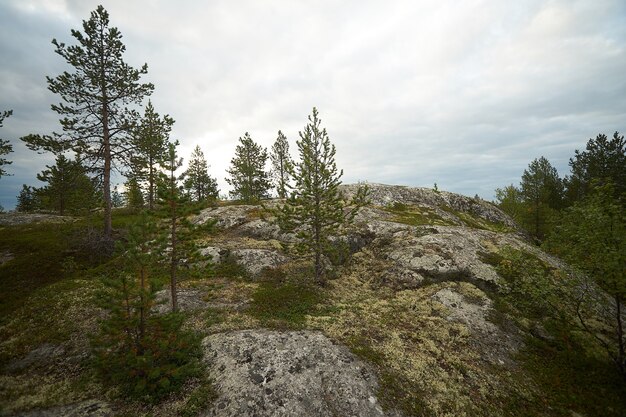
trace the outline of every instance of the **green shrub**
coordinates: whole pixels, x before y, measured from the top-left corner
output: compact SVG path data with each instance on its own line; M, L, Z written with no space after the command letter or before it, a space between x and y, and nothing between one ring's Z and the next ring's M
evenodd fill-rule
M199 359L201 355L200 338L195 334L181 330L183 318L180 314L171 313L166 315L149 318L146 324L144 336L138 340L134 333L138 330L133 328L121 329L115 326L104 326L101 334L92 341L94 348L94 364L99 375L106 384L119 388L121 396L142 400L146 402L156 402L179 388L187 378L200 375Z
M322 300L322 294L319 288L312 286L292 284L294 283L279 284L274 282L267 281L262 282L252 297L252 304L248 312L253 316L260 320L265 326L280 327L301 327L305 324L306 316L315 313L318 305Z

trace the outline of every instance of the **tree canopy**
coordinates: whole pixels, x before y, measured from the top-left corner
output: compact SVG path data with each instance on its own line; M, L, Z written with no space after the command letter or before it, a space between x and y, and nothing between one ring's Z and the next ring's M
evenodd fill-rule
M598 134L595 139L589 139L584 151L575 150L575 155L570 159L571 175L567 180L568 198L571 203L583 199L591 190L593 180L603 183L611 182L614 186L613 190L616 196L622 200L622 204L626 205L626 141L623 135L619 136L619 132L615 132L610 140L605 134Z
M286 198L291 173L293 170L293 161L289 153L289 145L287 139L283 133L279 129L277 138L271 149L270 158L272 166L271 174L279 198Z
M167 157L169 140L169 136L174 120L167 114L162 117L156 112L152 104L149 100L145 109L144 114L134 132L132 139L132 143L134 147L131 159L131 166L134 176L139 180L147 183L147 201L149 209L153 209L156 198L156 184L159 171L159 166L164 164Z
M313 108L312 113L308 118L309 122L299 134L300 138L297 142L300 159L295 165L293 175L295 183L292 193L278 213L278 223L283 230L295 231L300 240L296 247L300 252L312 257L316 282L322 285L325 283L323 256L329 253L331 246L331 237L337 237L340 228L351 222L358 209L365 201L367 190L360 188L352 210L346 210L347 206L339 190L343 173L337 169L335 161L336 148L330 141L326 129L321 127L321 121L317 109Z
M187 169L182 176L184 179L184 187L191 198L197 202L209 200L217 200L219 192L217 180L209 175L208 170L209 166L203 153L200 147L197 145L192 152Z
M256 202L269 196L269 190L271 186L268 173L265 169L268 157L267 150L252 140L252 139L247 131L243 137L239 137L239 145L237 145L234 156L231 161L231 166L226 172L231 176L225 179L234 188L229 194L234 198L240 199L246 202Z
M111 171L128 163L132 133L140 114L128 106L140 104L145 97L150 95L154 88L153 84L140 82L141 76L147 73L147 63L137 70L124 61L123 56L126 49L120 31L115 27L110 27L109 13L100 5L82 25L84 31L70 30L77 43L69 46L53 38L54 51L72 67L73 72L66 71L55 77L47 77L48 90L59 95L62 101L51 108L61 116L60 123L64 131L50 135L28 135L22 139L30 149L50 151L57 154L70 150L80 155L84 160L102 179L102 192L104 200L104 237L111 239Z

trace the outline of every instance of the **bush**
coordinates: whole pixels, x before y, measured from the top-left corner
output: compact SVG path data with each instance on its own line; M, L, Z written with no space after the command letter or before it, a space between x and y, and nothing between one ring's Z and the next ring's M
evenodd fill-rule
M156 316L148 319L145 330L145 335L137 343L132 336L136 329L128 328L124 330L108 326L103 326L103 332L92 342L94 346L94 364L99 375L106 384L118 387L122 396L141 400L147 402L156 402L179 388L187 378L200 375L199 361L201 353L199 336L181 330L183 318L180 314L171 313L163 316Z
M318 305L322 300L322 296L321 292L318 288L311 286L288 283L281 285L274 282L265 281L261 283L259 287L252 297L252 304L249 310L249 313L260 320L266 325L276 327L294 327L298 328L303 326L307 315L314 314Z

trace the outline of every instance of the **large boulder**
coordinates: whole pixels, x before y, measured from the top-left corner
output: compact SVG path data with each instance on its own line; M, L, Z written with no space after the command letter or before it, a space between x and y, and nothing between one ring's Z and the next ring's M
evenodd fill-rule
M219 397L205 416L233 417L237 416L280 417L305 416L312 417L340 416L369 417L400 414L394 413L386 414L378 403L376 396L378 385L377 378L368 365L357 358L345 347L337 345L319 332L281 332L265 330L248 330L228 333L220 333L209 336L203 342L206 359Z

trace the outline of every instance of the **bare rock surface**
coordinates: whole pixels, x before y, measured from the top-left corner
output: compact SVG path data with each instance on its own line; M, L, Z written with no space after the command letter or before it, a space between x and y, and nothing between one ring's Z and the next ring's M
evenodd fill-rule
M191 219L191 223L202 225L212 220L216 220L216 226L222 229L228 229L246 223L249 219L249 214L261 208L251 205L233 205L231 206L227 206L203 209L198 215Z
M255 276L259 275L264 269L269 268L271 269L276 268L286 262L288 258L275 250L259 249L238 249L231 251L231 253L240 265L241 264L251 275Z
M376 377L367 364L355 357L347 348L335 344L320 332L281 332L265 330L245 330L208 336L204 341L205 357L216 384L218 398L206 415L223 417L256 416L290 417L295 416L324 417L328 416L361 417L393 415L400 416L396 413L386 414L378 403L376 396L378 383Z
M57 345L49 343L44 343L31 351L22 358L10 362L5 368L6 371L11 372L20 371L33 366L41 366L60 358L66 354L65 348L61 345Z
M35 410L16 415L16 417L112 417L114 414L109 405L105 402L97 400L88 400L79 403L46 409L39 410Z
M457 211L468 213L477 216L494 223L500 223L514 229L518 228L511 218L494 205L488 202L478 198L473 198L454 193L443 191L438 191L428 188L393 185L377 184L367 184L369 188L369 198L372 204L379 206L388 206L395 203L410 204L435 208L445 206ZM352 198L359 186L358 184L341 185L341 189L348 198Z
M225 258L227 254L227 250L219 247L211 246L206 247L199 250L200 255L210 259L211 262L215 264L222 262Z
M6 212L8 213L0 213L0 226L13 226L34 223L60 223L71 222L75 220L75 218L68 216L62 216L50 214L34 213Z
M431 282L450 281L470 281L482 288L494 289L499 279L494 269L481 261L480 254L490 252L483 242L489 240L495 233L482 230L461 227L439 226L432 226L428 228L396 232L389 243L382 250L386 257L394 261L396 269L406 274L412 273ZM416 285L422 284L416 280Z
M493 308L493 302L483 293L475 288L476 295L471 298L454 288L444 288L434 294L433 298L448 308L449 313L448 320L462 323L468 327L473 335L471 340L486 361L495 365L513 365L512 355L517 352L522 344L520 337L516 333L511 331L506 332L488 320Z
M176 293L177 295L177 306L180 311L192 311L206 309L210 305L204 299L205 292L196 289L186 288L179 288ZM155 295L157 304L153 308L154 311L160 314L171 312L171 293L169 289L159 290Z

